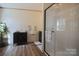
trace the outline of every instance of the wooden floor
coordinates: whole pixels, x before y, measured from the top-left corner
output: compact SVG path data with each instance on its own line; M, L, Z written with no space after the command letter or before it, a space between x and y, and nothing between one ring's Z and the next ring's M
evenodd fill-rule
M0 56L45 56L44 52L43 54L33 43L31 44L24 45L14 46L9 46L2 48L0 48Z

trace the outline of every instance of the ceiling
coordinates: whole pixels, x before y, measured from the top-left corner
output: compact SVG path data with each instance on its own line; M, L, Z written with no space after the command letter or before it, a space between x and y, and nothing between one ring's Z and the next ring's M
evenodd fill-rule
M40 10L41 12L42 8L42 3L0 3L0 7L7 8L12 8L23 9L36 10Z

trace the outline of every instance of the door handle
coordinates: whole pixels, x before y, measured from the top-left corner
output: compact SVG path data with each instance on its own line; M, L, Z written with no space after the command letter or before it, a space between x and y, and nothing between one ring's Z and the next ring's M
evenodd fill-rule
M51 31L54 32L56 31Z

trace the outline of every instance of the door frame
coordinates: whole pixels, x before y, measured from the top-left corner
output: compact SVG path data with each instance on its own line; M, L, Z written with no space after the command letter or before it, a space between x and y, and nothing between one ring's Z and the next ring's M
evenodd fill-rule
M50 56L46 51L46 47L45 49L46 43L46 37L45 39L46 32L45 34L46 26L46 11L56 3L52 3L51 5L47 7L44 11L44 52L49 56Z

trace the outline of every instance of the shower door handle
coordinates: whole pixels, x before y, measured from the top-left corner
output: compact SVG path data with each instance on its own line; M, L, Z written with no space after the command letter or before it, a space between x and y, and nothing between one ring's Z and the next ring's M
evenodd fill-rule
M50 32L54 32L56 31L52 31Z

